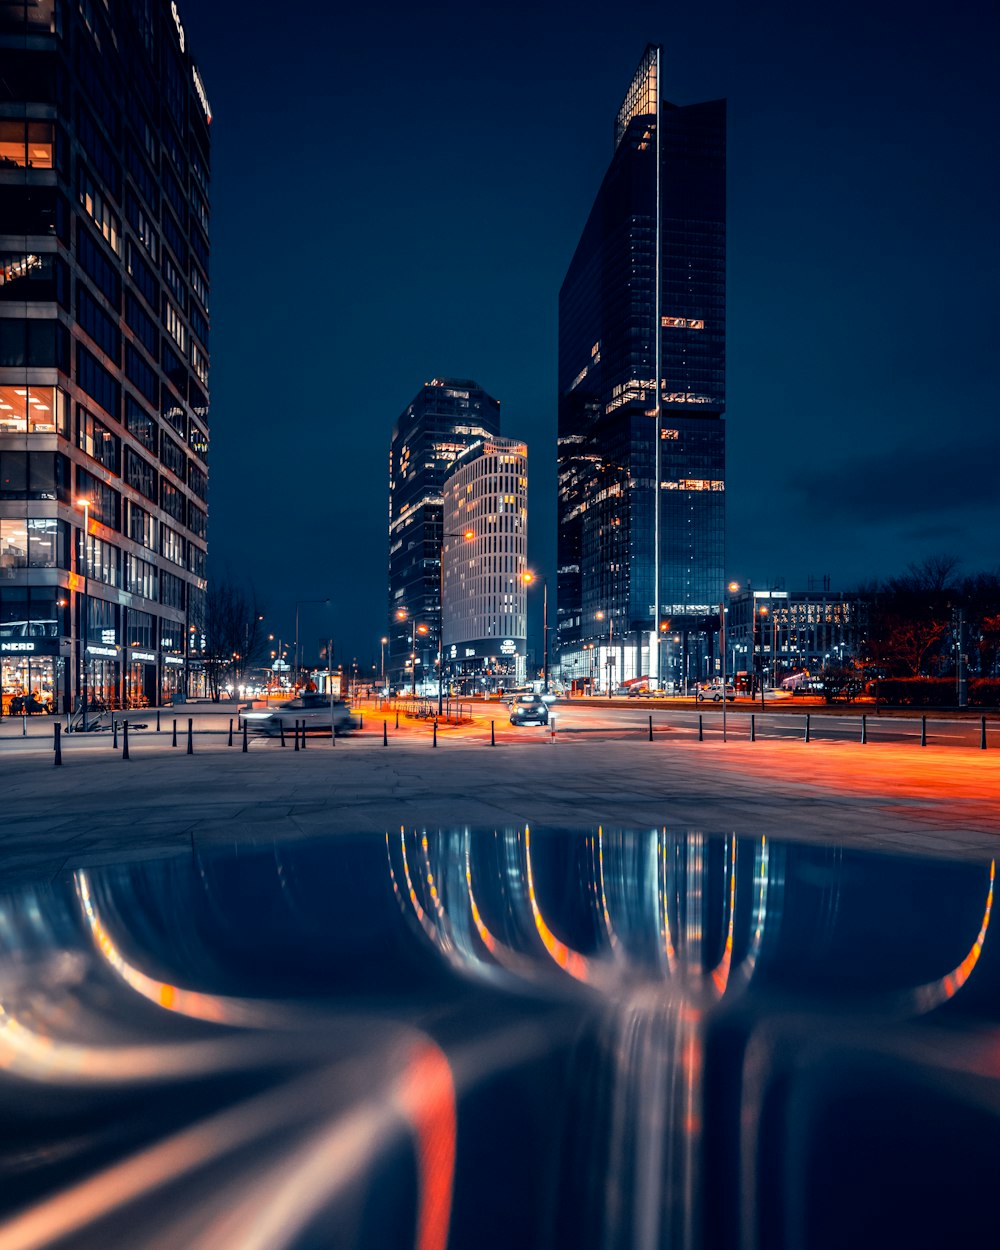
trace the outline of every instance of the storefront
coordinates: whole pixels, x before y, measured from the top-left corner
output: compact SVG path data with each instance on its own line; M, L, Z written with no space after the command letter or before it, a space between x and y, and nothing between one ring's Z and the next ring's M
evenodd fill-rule
M120 700L120 683L121 649L118 645L90 643L86 649L86 668L85 681L89 706L116 707Z
M173 701L175 696L186 694L184 678L185 662L182 656L170 654L162 654L161 702L165 705Z
M0 689L2 693L2 710L4 715L16 714L21 711L50 713L64 710L67 704L67 662L65 654L69 644L64 639L34 638L0 639Z
M157 656L155 652L133 647L128 652L126 668L126 682L125 699L127 707L143 707L155 705L158 699L157 676Z

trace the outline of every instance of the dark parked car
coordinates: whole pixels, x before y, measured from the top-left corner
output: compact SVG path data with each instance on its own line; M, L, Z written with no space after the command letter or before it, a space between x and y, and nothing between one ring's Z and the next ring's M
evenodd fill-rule
M549 711L548 706L540 694L519 694L513 702L510 715L510 721L511 725L532 724L546 725L549 719Z

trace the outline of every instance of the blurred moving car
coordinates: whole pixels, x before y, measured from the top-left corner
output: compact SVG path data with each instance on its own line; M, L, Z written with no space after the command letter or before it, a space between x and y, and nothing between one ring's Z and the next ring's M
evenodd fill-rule
M511 707L510 720L511 725L532 724L547 725L549 718L548 706L541 695L531 694L519 694L514 700Z
M332 723L336 734L340 735L359 727L359 722L351 714L348 704L341 700L334 700L332 708L328 697L317 693L306 693L273 708L264 708L242 713L249 733L267 736L279 736L282 732L293 733L296 721L305 723L306 731L312 733L329 732Z
M710 700L716 702L722 701L723 695L723 688L721 682L710 682L699 686L696 695L696 701ZM727 683L725 689L725 697L727 701L735 701L735 687Z

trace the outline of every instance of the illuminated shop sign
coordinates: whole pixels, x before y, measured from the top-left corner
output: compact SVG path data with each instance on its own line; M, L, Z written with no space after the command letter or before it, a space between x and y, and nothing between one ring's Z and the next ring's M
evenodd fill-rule
M168 666L172 666L183 667L184 662L183 658L171 656L163 656L163 663Z
M513 655L517 654L517 645L512 639L504 639L500 645L500 651L501 655Z
M42 656L56 656L60 654L61 647L68 646L68 640L62 640L55 638L38 638L33 640L13 639L0 640L0 654L14 656L24 656L29 659Z
M155 653L145 651L141 651L133 649L131 653L131 657L133 661L152 663L156 663L156 657Z
M117 646L106 646L91 644L86 648L87 654L101 658L118 659L119 650Z

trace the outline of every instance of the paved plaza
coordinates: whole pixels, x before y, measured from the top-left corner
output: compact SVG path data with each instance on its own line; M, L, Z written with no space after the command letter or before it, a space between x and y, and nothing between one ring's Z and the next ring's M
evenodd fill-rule
M182 709L178 747L171 747L172 714L163 713L163 732L155 734L155 713L142 714L150 729L131 735L129 760L113 748L110 734L74 735L64 741L63 765L53 767L52 724L38 719L22 739L18 722L0 725L0 775L4 804L0 835L0 862L6 878L143 856L181 853L215 844L258 845L291 838L412 828L538 826L587 830L597 827L655 827L838 842L895 851L973 857L992 855L1000 830L1000 750L884 743L708 740L662 734L651 743L639 735L607 741L547 735L541 728L489 745L488 729L477 739L443 728L435 750L428 724L388 724L388 745L382 745L382 718L369 717L364 732L336 742L314 739L303 752L273 741L253 740L244 754L238 732L229 748L226 711L195 709L194 754L187 755Z

